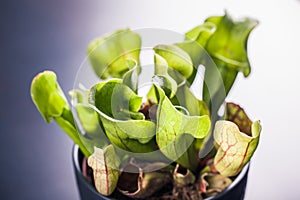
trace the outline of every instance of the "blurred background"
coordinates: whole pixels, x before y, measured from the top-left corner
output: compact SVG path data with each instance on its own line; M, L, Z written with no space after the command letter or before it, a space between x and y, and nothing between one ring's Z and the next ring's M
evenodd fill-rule
M161 28L183 33L195 26L202 23L205 18L211 15L223 15L225 8L234 18L251 17L259 20L260 24L251 34L248 44L249 57L252 65L252 74L246 80L240 75L227 99L242 105L253 119L261 119L263 126L260 144L252 160L246 196L246 200L269 199L300 199L299 185L300 179L299 141L300 137L299 125L300 97L300 0L251 0L246 1L230 0L213 0L209 1L191 0L182 1L160 0L147 1L135 0L120 1L82 0L37 0L7 1L3 0L0 7L0 90L1 94L0 103L1 107L0 118L0 199L52 199L79 199L72 167L71 156L72 141L54 123L46 124L31 101L29 92L31 80L39 72L49 68L58 74L58 80L65 92L72 88L77 70L84 59L88 43L94 38L121 28Z

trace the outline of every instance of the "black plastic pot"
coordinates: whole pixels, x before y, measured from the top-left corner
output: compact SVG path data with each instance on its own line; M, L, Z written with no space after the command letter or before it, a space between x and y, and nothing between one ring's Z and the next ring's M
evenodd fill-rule
M74 144L73 151L73 163L78 187L81 200L111 200L130 199L125 197L121 196L117 198L112 198L106 197L98 193L94 187L86 181L86 180L82 174L81 164L83 159L83 155L79 150L78 146ZM244 198L249 168L249 164L247 164L241 172L229 187L219 194L213 197L211 197L204 200L243 200Z

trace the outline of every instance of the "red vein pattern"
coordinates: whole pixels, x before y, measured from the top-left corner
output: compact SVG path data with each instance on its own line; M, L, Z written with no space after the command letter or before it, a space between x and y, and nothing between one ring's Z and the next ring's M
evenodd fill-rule
M249 160L253 154L257 146L258 142L260 129L254 130L256 137L251 137L241 132L240 131L237 125L229 121L222 120L217 122L215 128L214 137L216 142L219 146L217 153L214 159L214 165L218 172L219 172L223 175L229 176L233 176L237 175L244 166Z

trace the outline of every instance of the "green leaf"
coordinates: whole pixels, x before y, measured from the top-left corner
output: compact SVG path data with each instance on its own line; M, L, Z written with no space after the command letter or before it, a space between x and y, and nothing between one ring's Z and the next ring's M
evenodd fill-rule
M211 67L208 63L204 63L206 70L204 80L205 83L203 89L203 98L206 103L210 107L212 103L218 108L223 103L233 84L239 71L243 72L244 76L247 77L250 73L250 65L247 54L247 41L250 33L258 23L257 21L249 18L237 21L232 20L230 16L227 13L223 16L217 16L211 17L206 20L206 23L211 23L215 25L216 29L206 43L205 48L217 66L217 71L213 65ZM222 81L217 81L213 78L221 75Z
M205 53L206 50L204 48L209 38L212 34L214 32L215 26L214 24L208 22L194 28L188 32L186 33L186 37L184 42L174 44L179 47L187 53L188 53L191 58L193 62L194 68L197 69L199 65L200 65L203 58L206 54Z
M196 27L189 31L184 35L186 36L185 40L189 40L196 41L200 46L205 47L208 40L214 32L216 27L214 23L209 22L205 22L205 23Z
M191 85L194 80L196 76L198 67L202 62L203 59L206 54L206 50L195 41L187 40L189 41L182 41L184 42L174 44L186 52L190 57L192 61L193 65L193 71L191 75L188 79L188 81Z
M155 53L159 55L165 59L171 69L174 69L181 73L181 74L187 78L191 76L193 71L193 64L191 59L189 55L184 51L180 48L174 45L158 45L154 47L154 49Z
M168 75L172 80L176 80L174 84L176 84L177 88L175 92L175 97L173 94L172 96L166 95L170 98L172 103L175 105L184 107L188 111L189 115L197 116L206 115L210 115L209 110L205 102L198 99L195 96L191 91L187 81L186 78L177 73L175 70L169 69L164 69ZM158 102L154 92L154 88L152 87L149 92L148 94L148 98L152 99L152 102ZM167 92L169 91L163 88L165 92L167 95L166 90ZM161 87L162 84L157 84Z
M188 88L187 83L184 84L178 88L176 95L172 100L171 98L172 103L175 105L183 106L184 107L188 110L189 114L190 115L195 116L210 115L208 107L207 107L205 102L200 100L196 98L192 92L191 92L189 86Z
M69 93L72 98L72 104L75 109L77 115L78 123L79 123L81 127L77 127L78 130L83 130L84 135L80 137L91 153L92 152L93 152L95 146L99 148L103 148L103 147L108 145L110 143L109 142L105 134L104 129L99 119L98 120L98 115L96 111L88 104L88 96L89 91L84 88L82 85L80 86L82 90L71 90Z
M107 136L111 143L115 145L124 150L132 152L140 153L151 152L156 150L156 146L153 138L155 134L155 125L153 122L146 120L125 120L127 121L113 119L95 108L94 109L98 112L100 119L102 123Z
M155 134L155 125L152 121L144 120L144 115L137 111L140 109L142 102L142 98L138 96L127 86L122 83L120 79L117 79L99 83L92 87L90 93L90 103L96 107L91 106L98 114L108 139L115 145L126 151L141 153L154 151L157 149L153 138Z
M74 106L76 110L78 118L85 132L85 136L90 139L90 142L93 141L94 145L98 147L99 148L103 148L103 147L108 145L110 143L109 142L104 131L104 129L98 117L98 113L89 105L79 104L74 105Z
M92 148L96 145L96 141L91 140L87 138L83 135L81 133L77 127L73 118L72 113L66 110L65 110L62 116L61 117L57 117L56 116L55 121L68 136L72 139L74 143L78 145L81 151L85 156L86 157L90 156L94 149Z
M134 60L127 60L128 66L130 66L131 69L124 74L123 79L123 84L127 85L130 88L136 93L137 93L138 85L138 69L137 62Z
M135 33L128 29L119 30L107 36L96 39L89 44L87 52L91 64L95 72L100 78L105 79L110 76L112 77L119 78L130 69L127 63L127 59L133 59L139 62L139 57L141 45L141 39L139 35Z
M155 75L153 78L153 82L157 83L165 92L167 96L171 98L176 94L177 88L177 84L175 80L168 74L168 64L165 59L158 54L155 53L154 55L155 67Z
M155 87L156 94L159 98L159 102L157 111L156 138L157 143L162 153L170 159L175 161L184 167L195 171L197 164L198 151L188 152L188 149L196 147L194 142L198 140L202 141L210 130L210 120L207 115L203 116L189 116L185 115L176 109L165 95L162 89L156 86Z
M77 115L84 129L89 135L92 135L103 132L102 131L101 126L100 126L97 113L89 106L81 104L78 104L74 106L77 112Z
M86 143L84 143L84 138L81 133L77 131L76 125L71 111L67 101L63 92L57 82L57 79L55 73L51 71L45 71L38 74L33 80L31 86L31 96L33 101L40 112L44 118L49 124L53 118L57 123L69 136L80 148L84 155L88 157L91 151Z
M69 107L65 96L59 85L58 85L56 76L54 72L49 71L45 71L43 72L38 74L33 80L31 86L31 96L33 101L40 112L46 121L49 122L51 121L53 117L58 117L62 115L63 111Z
M259 121L254 122L251 126L251 136L248 135L240 131L238 126L234 123L229 121L224 120L220 120L215 124L214 137L215 141L219 146L217 153L214 159L214 165L217 171L221 174L227 176L233 176L237 175L248 162L252 156L257 147L261 130L261 126Z
M93 170L95 186L98 192L102 194L107 196L113 193L117 185L119 177L119 170L120 160L116 153L114 148L112 145L108 145L107 147L102 150L102 149L95 147L94 152L88 159L88 164Z
M214 57L226 63L226 67L234 69L238 71L242 71L246 78L250 73L250 65L247 54L247 41L250 33L257 25L259 21L252 19L248 18L238 21L233 21L227 13L223 16L217 17L211 17L206 20L206 22L210 22L216 25L218 27L214 33L209 39L206 46L207 51Z
M137 96L129 87L123 84L121 79L113 79L115 80L110 80L106 82L101 82L95 85L91 88L89 98L90 96L89 102L94 105L102 112L112 118L120 120L135 119L144 119L144 115L138 111L142 104L142 97Z
M192 60L193 66L193 70L192 74L188 79L188 83L192 84L196 76L198 67L199 65L204 63L205 60L208 55L204 47L205 47L207 41L210 36L211 36L215 29L215 25L209 22L208 22L194 28L188 32L186 34L185 40L182 42L174 44L179 47L183 50L189 55Z

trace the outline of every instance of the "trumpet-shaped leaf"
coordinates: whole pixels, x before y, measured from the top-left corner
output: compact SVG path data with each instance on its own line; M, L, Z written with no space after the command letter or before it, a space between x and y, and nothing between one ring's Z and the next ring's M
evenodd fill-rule
M137 93L138 85L138 69L137 62L134 60L127 60L127 62L131 69L124 74L123 79L123 84L127 85L130 88L136 93Z
M209 37L211 36L215 29L215 25L211 23L207 22L194 28L185 34L186 36L184 41L179 43L174 44L179 47L183 50L189 55L192 60L193 64L193 71L192 75L188 78L188 82L191 84L193 83L195 76L196 78L197 70L199 65L205 63L205 58L206 60L209 56L204 48Z
M181 74L187 78L191 76L193 71L193 64L191 59L189 55L184 51L180 48L174 45L158 45L154 47L154 49L155 53L159 55L165 59L171 69L174 69L181 73Z
M89 156L92 149L90 149L88 143L85 143L85 138L77 130L75 122L71 111L67 101L63 92L57 82L57 78L54 72L50 71L45 71L38 74L33 80L31 86L31 96L33 101L40 112L44 118L49 124L53 118L57 123L81 149L85 156Z
M117 31L107 36L100 38L96 39L90 43L87 51L89 60L95 72L100 78L105 79L110 76L112 77L119 78L130 69L128 65L127 60L133 59L139 62L139 57L141 45L141 39L139 35L135 33L128 29Z
M187 83L184 84L178 88L176 95L173 99L171 99L173 104L175 105L179 105L185 107L189 113L189 115L196 116L209 115L210 113L208 107L207 107L205 102L196 98L194 94L192 93L190 89L187 85Z
M119 171L118 169L120 164L120 160L116 153L114 147L111 145L106 146L103 150L99 148L95 147L94 152L88 159L88 164L93 170L93 171L95 186L98 192L102 194L107 196L111 194L115 189L117 185L119 177Z
M226 67L234 69L237 71L242 71L244 74L244 76L248 76L250 73L250 65L247 54L247 42L250 32L255 28L258 23L257 21L249 18L246 18L240 21L233 21L227 13L223 16L211 17L205 21L212 23L217 27L215 32L211 36L208 40L206 46L207 51L215 58L220 60L226 63Z
M216 122L214 133L214 137L215 141L219 146L217 153L214 159L214 165L217 170L223 175L228 176L233 176L237 175L248 162L252 156L258 144L261 130L261 126L259 121L254 122L251 126L251 136L248 135L240 131L238 126L234 123L230 121L222 120Z
M205 48L216 64L217 71L214 66L208 63L203 63L206 69L204 80L205 83L203 89L203 98L209 107L213 104L218 108L224 101L236 78L238 72L242 71L246 78L250 73L250 65L247 53L247 41L250 33L256 26L259 23L255 20L248 18L238 21L233 21L227 13L223 16L217 16L211 17L206 20L206 23L213 23L216 27L214 33L209 37L206 43ZM215 77L219 77L221 75L222 81L216 81ZM218 109L215 110L216 113Z
M196 41L200 46L205 47L208 40L214 32L216 28L215 24L210 22L205 22L205 23L194 28L185 34L186 38L185 36L186 41L193 40L191 41ZM197 56L196 54L195 56Z
M68 103L65 96L58 83L57 84L57 79L55 73L51 71L43 71L45 72L40 73L33 79L31 87L31 96L33 101L44 118L47 122L51 122L52 118L61 116L63 112L65 109L69 109Z
M168 70L168 64L166 60L158 54L155 53L154 57L155 65L155 75L153 78L153 82L156 82L165 92L167 96L171 98L176 94L177 88L177 84L175 80L169 75Z
M91 88L90 93L89 100L91 104L96 106L99 110L108 116L118 120L135 119L144 119L144 115L138 111L142 104L142 97L137 96L129 87L122 83L122 79L115 79L105 82L101 82L97 84Z
M132 152L140 153L151 152L156 150L156 146L153 138L155 134L155 125L153 122L146 120L116 120L107 116L103 112L98 111L100 119L102 123L108 139L110 140L110 142L122 149Z
M165 93L171 100L174 105L180 106L186 108L190 116L191 115L199 116L202 115L209 115L209 111L204 101L198 100L190 90L188 83L185 77L181 75L174 69L169 69L168 64L164 58L157 54L155 54L155 74L158 74L154 78L154 82L158 84L165 92ZM151 88L151 92L153 92L153 88ZM154 96L156 95L152 95L152 97Z
M85 132L85 136L89 139L89 143L92 143L94 147L95 146L99 148L102 148L110 143L107 138L103 127L98 117L98 113L89 105L81 104L74 105L74 106L76 110L78 118Z
M210 120L207 115L201 116L189 116L185 115L179 111L173 106L171 102L165 95L162 89L156 86L155 87L155 91L159 101L157 112L156 136L156 140L159 147L163 154L168 157L168 158L177 162L184 167L195 170L197 161L198 151L188 152L188 149L195 147L195 140L203 140L209 131L210 129Z
M127 151L141 153L154 151L157 149L153 138L155 134L155 125L152 121L144 120L144 115L138 111L141 106L142 98L138 96L128 87L121 82L121 80L111 80L109 81L100 83L92 87L90 95L90 103L96 106L92 108L96 110L99 115L101 123L110 142L119 147Z

